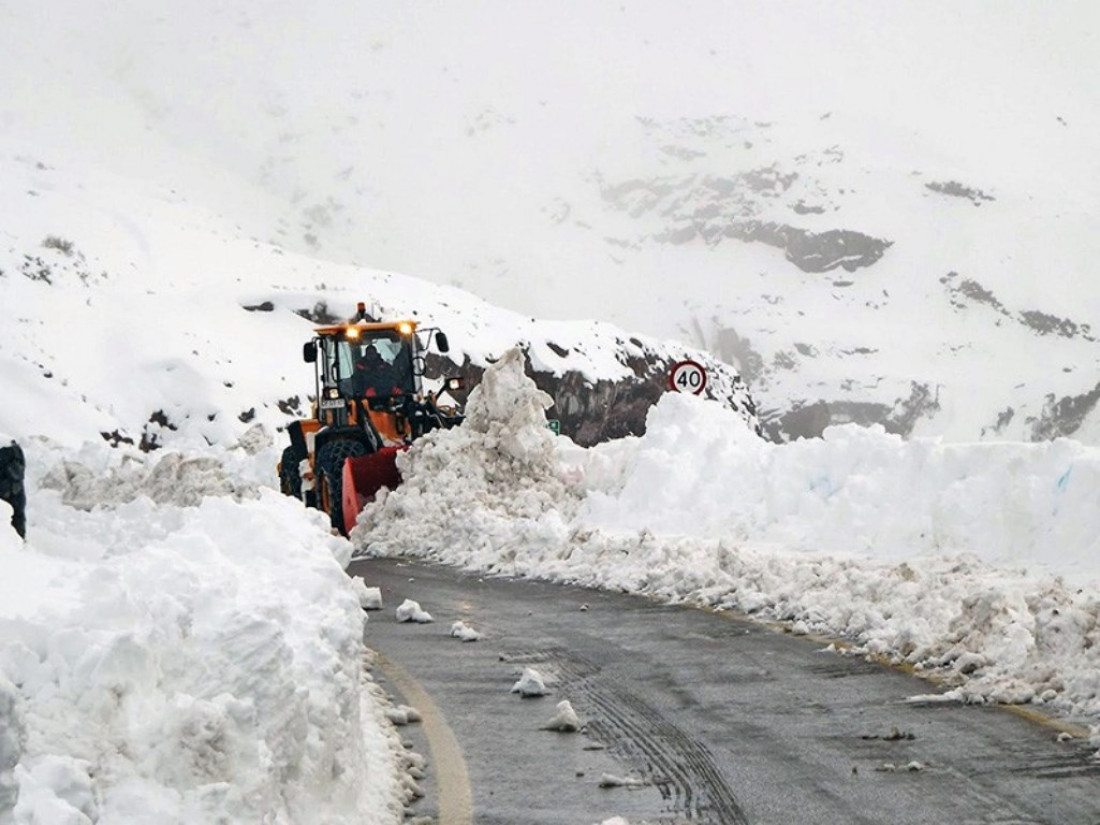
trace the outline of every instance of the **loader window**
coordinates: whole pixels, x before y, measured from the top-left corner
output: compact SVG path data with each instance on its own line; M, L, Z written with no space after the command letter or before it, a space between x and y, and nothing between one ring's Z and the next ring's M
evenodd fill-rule
M339 379L342 383L352 375L354 362L353 354L350 347L344 341L338 341L336 347L331 351L330 365L330 369L333 376Z
M396 332L384 331L362 336L355 340L344 339L339 341L335 353L342 389L349 395L386 397L395 395L415 393L415 386L413 374L413 354L409 339L403 338Z

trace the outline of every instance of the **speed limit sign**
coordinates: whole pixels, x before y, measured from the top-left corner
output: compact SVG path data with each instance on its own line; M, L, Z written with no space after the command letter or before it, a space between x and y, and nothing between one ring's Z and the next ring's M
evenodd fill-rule
M707 383L707 376L704 367L696 361L690 360L684 360L674 364L670 370L669 379L670 388L677 392L689 393L700 396L705 390Z

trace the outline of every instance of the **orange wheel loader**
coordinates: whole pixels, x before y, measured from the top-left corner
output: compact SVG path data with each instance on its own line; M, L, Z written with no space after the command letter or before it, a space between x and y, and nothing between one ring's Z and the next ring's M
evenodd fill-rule
M293 421L287 428L290 441L277 468L283 492L328 513L333 528L345 535L353 528L361 508L383 487L394 488L401 482L395 456L423 434L439 428L450 428L462 422L462 413L452 394L462 388L461 378L447 378L438 391L425 393L422 386L426 354L433 345L442 354L450 349L445 334L436 328L419 328L414 320L381 321L367 315L365 303L358 303L357 315L348 322L318 327L303 348L303 360L314 365L315 393L311 418ZM441 397L448 397L452 403L441 403Z

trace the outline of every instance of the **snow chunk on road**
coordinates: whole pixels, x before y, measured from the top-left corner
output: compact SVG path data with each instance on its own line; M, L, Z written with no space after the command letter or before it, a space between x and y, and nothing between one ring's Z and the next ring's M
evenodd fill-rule
M422 721L422 717L418 710L408 705L399 705L385 710L385 717L392 723L397 726L404 726Z
M475 629L461 621L456 621L451 625L450 636L459 638L462 642L471 642L480 640L481 634Z
M351 583L354 590L358 594L360 605L364 610L381 610L383 606L381 591L380 587L367 587L362 577L354 576Z
M535 668L524 668L521 677L513 686L510 692L514 693L518 693L524 698L529 698L540 697L548 693L543 677Z
M571 704L567 699L557 703L555 715L544 725L542 729L560 732L578 732L582 726L580 719Z
M399 623L430 623L434 621L433 617L427 612L423 610L418 602L407 598L396 610L396 618Z

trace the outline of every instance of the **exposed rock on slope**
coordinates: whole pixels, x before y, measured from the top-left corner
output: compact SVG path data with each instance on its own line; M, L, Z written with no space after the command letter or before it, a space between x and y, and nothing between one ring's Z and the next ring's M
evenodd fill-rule
M561 431L583 447L623 436L644 434L647 411L669 388L669 372L674 363L689 356L707 369L708 383L704 395L739 413L753 430L762 434L753 399L741 378L732 367L700 353L677 353L642 344L636 340L621 342L617 358L629 369L629 373L615 377L593 377L576 368L557 372L534 366L529 353L526 358L526 371L539 389L549 394L555 403L547 410L547 417L560 422ZM428 360L427 374L431 379L446 375L462 375L470 388L479 383L484 370L466 356L461 365L434 354Z

